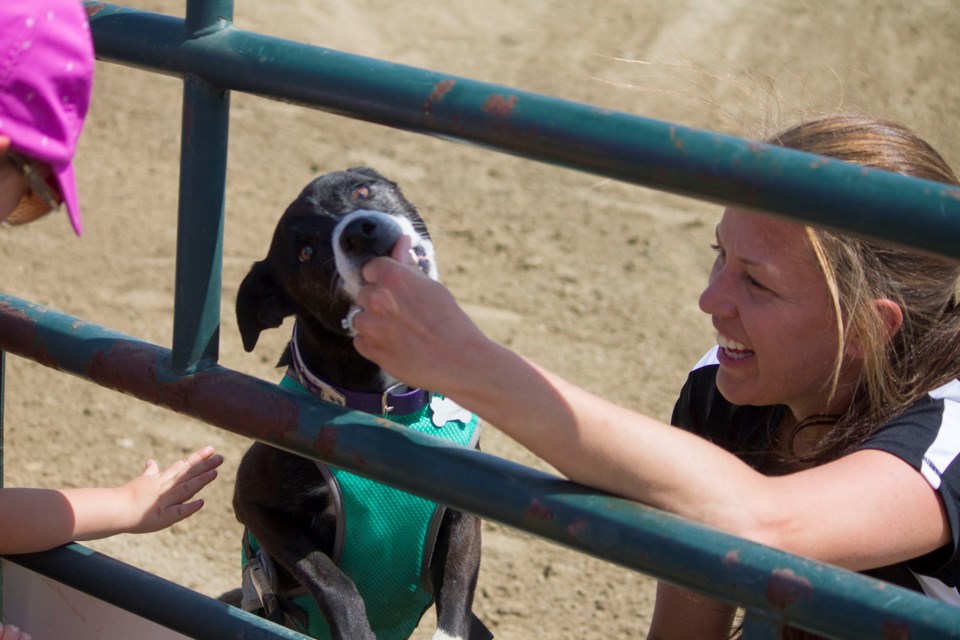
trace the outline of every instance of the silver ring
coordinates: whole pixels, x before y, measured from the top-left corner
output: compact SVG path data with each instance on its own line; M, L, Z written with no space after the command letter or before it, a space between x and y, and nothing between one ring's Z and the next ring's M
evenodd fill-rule
M341 325L350 337L355 337L357 333L353 325L354 319L356 315L363 311L363 308L359 306L353 306L348 312L346 316L341 321Z

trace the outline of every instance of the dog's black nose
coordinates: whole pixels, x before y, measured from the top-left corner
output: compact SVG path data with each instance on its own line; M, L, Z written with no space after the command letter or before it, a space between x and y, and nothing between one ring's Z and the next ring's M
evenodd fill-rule
M348 255L359 257L368 256L372 257L389 255L392 249L402 233L401 227L386 215L362 215L352 218L343 229L340 235L340 244L342 251Z

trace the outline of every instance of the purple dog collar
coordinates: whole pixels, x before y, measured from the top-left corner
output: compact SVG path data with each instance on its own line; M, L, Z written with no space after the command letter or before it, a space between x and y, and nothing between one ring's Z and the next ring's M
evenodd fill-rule
M297 329L295 324L290 344L293 363L292 368L293 377L297 380L314 395L326 401L352 409L386 417L388 414L407 415L417 412L430 403L431 392L420 389L413 389L400 393L394 393L395 389L406 386L402 383L398 383L381 392L363 392L347 390L335 386L308 369L297 346Z

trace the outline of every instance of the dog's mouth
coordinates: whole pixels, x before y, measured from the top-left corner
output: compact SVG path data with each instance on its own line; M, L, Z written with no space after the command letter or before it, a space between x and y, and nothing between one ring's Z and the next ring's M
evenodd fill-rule
M409 248L404 259L399 260L419 269L425 275L432 278L432 264L426 248L420 245ZM368 283L362 274L363 267L369 262L377 257L384 257L382 256L375 256L357 264L356 276L359 280L361 286L366 286Z
M362 277L362 270L366 263L377 257L392 256L402 262L411 264L433 279L437 279L437 272L433 257L433 247L429 239L420 235L407 218L379 212L362 210L351 213L342 220L334 231L333 243L336 267L341 280L342 290L350 300L355 300L360 289L367 284ZM408 242L410 247L406 254L394 255L398 250L402 252L402 247L397 247L398 242Z
M431 268L432 264L427 249L423 246L418 244L412 247L406 252L405 256L401 256L399 260L417 268L426 276L431 277ZM356 261L356 272L362 286L369 284L362 275L363 267L369 262L379 257L384 257L386 256L369 256L366 260ZM394 255L392 251L391 253L386 255Z
M426 249L422 246L419 245L411 248L408 252L409 261L413 266L417 266L425 275L429 276L431 264Z

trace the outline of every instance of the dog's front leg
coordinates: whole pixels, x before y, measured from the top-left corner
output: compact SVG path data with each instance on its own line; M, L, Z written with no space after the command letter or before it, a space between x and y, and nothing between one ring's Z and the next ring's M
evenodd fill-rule
M316 602L329 627L333 640L376 640L369 623L364 603L354 583L310 537L304 534L305 526L277 511L259 511L247 510L244 514L257 516L251 518L247 526L265 552L269 555L298 582L305 587Z
M478 578L481 555L481 524L479 519L448 509L444 516L434 555L431 576L436 596L437 628L432 640L488 640L494 636L472 612L473 599Z
M331 635L334 640L377 640L369 624L364 603L352 580L343 573L326 554L315 550L298 561L291 569L291 573L303 584L307 587L319 606L331 630Z

